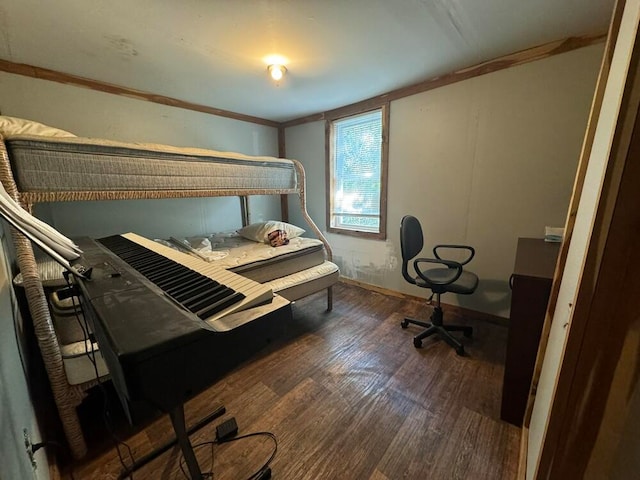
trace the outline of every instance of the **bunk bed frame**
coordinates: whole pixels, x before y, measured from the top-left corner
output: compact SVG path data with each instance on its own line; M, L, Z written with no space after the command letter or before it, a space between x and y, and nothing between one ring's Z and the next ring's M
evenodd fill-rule
M246 186L240 179L224 179L224 188L218 186L215 178L211 178L197 188L182 185L168 189L163 186L159 189L139 188L130 185L119 189L110 185L108 189L93 188L88 190L83 186L77 189L72 184L54 189L25 187L21 177L22 173L8 144L15 136L4 138L0 134L0 181L11 197L22 205L28 212L32 212L35 204L45 202L63 202L97 200L157 199L174 198L229 196L239 196L242 202L250 195L284 195L293 194L298 196L303 217L313 232L324 245L326 259L331 262L332 252L329 243L307 212L305 193L305 173L302 164L295 160L285 160L293 178L285 188L280 185L272 187L259 184ZM22 282L35 334L48 376L60 419L73 457L80 458L86 454L87 448L76 409L86 396L87 390L98 383L97 379L75 385L70 385L66 376L59 344L42 282L40 278L31 242L17 230L10 228L15 250L17 266L22 276ZM332 286L327 287L327 310L332 309ZM220 152L211 152L222 156L225 162L233 164L234 157ZM257 157L256 167L264 166L263 157ZM245 166L251 159L246 157L241 160ZM130 144L142 149L142 145Z

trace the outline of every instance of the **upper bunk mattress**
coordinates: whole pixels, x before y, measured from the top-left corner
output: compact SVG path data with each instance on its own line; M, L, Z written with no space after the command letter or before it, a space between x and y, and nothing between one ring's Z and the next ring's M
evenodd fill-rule
M22 192L173 191L199 190L233 194L233 190L256 190L295 191L297 185L295 165L292 160L269 157L250 156L234 153L192 148L183 148L153 144L130 143L75 137L49 137L25 135L12 135L4 139L18 188Z

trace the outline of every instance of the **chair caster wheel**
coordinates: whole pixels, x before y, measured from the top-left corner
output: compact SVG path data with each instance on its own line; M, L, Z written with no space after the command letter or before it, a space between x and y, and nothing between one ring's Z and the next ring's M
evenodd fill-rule
M455 349L458 356L463 356L465 355L465 351L463 346L461 346Z
M415 348L421 348L422 346L422 341L420 339L414 338L413 343Z
M468 338L470 338L471 337L473 333L473 329L472 328L468 328L463 331L463 335Z
M401 322L400 324L403 329L406 329L408 326L408 322L406 319L402 321Z

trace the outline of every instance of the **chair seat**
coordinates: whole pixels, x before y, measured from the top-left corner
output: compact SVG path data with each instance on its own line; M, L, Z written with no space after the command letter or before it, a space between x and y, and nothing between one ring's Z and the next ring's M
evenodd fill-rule
M447 292L451 292L461 294L470 294L474 292L478 284L478 277L474 273L463 271L460 277L453 283L448 285L438 286L425 281L420 277L416 277L416 285L426 288L432 288L436 291ZM435 282L441 282L450 280L457 272L455 269L445 268L435 268L431 269L427 269L422 272L424 276Z

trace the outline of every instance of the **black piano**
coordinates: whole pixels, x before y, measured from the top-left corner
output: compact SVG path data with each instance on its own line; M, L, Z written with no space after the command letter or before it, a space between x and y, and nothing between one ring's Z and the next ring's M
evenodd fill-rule
M90 272L89 279L78 279L84 312L93 329L116 389L126 409L129 402L142 400L150 403L170 416L192 478L202 478L187 435L184 419L184 403L219 379L274 340L283 336L292 317L290 303L278 296L265 304L263 296L258 299L261 304L226 315L222 314L239 302L246 302L245 293L227 285L202 285L204 280L193 279L199 274L191 269L191 277L179 267L164 264L144 247L119 235L99 240L81 239L77 243L84 253L80 261ZM197 286L189 290L190 282ZM226 289L225 295L216 293ZM214 298L213 303L205 301Z

